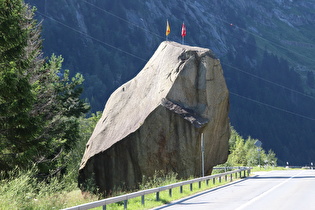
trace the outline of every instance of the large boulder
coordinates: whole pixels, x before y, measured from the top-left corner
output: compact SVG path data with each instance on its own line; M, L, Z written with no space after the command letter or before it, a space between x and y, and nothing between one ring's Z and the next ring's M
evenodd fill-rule
M82 190L86 190L93 181L101 192L107 194L116 189L127 188L136 188L141 181L143 176L149 177L154 175L156 171L173 172L177 173L179 178L184 178L201 175L201 147L200 140L202 132L204 134L205 150L205 170L207 174L211 173L212 166L226 162L228 154L228 140L230 135L228 114L229 108L229 96L220 62L209 49L188 46L166 41L161 43L159 47L140 73L133 79L119 87L111 96L107 102L102 117L97 124L93 133L87 144L79 171L79 184Z

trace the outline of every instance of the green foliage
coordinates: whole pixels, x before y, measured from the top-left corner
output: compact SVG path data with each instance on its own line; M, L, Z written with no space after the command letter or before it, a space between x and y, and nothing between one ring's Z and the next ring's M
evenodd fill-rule
M59 209L92 201L97 200L96 196L85 199L83 197L77 189L76 191L76 186L71 185L63 180L58 179L58 177L49 178L48 180L40 182L36 179L38 172L36 168L33 168L29 170L21 170L17 168L5 175L0 173L0 209L42 209ZM74 199L72 193L76 193L75 197Z
M81 117L78 119L80 135L77 140L63 158L63 164L59 165L67 169L61 177L58 173L54 176L47 177L43 182L38 179L39 170L38 165L34 165L31 169L26 170L18 168L17 167L10 171L6 172L0 172L0 209L58 209L98 200L98 195L87 195L83 196L77 186L77 181L78 171L81 159L84 152L85 146L88 139L91 135L94 128L101 115L100 111L88 118ZM61 161L56 161L60 164Z
M72 148L71 149L67 154L65 158L65 163L67 167L67 174L68 182L72 184L73 183L77 184L78 171L80 166L80 163L86 147L86 144L92 133L94 129L96 124L100 118L102 114L101 112L96 112L98 113L92 114L90 118L80 117L79 120L79 137Z
M166 173L163 171L155 171L155 175L154 173L153 177L149 177L143 176L142 181L142 182L140 185L140 189L148 189L163 186L178 182L181 181L177 179L177 173L172 172L168 173Z
M34 25L34 21L28 18L32 15L32 10L25 6L21 0L3 0L0 5L1 9L0 16L0 93L0 155L0 167L6 170L16 163L25 165L28 154L35 152L36 143L31 138L38 130L36 123L36 118L31 113L35 99L35 95L32 89L29 72L33 67L33 59L32 55L36 55L38 51L36 43L33 48L27 48L27 41L37 34L30 29ZM29 148L28 151L24 151L25 146Z
M2 63L6 60L15 61L17 57L23 53L24 48L27 44L26 39L27 33L27 29L23 28L23 25L28 21L23 17L25 10L25 8L21 0L1 0L0 3L0 63Z
M82 74L77 74L73 77L70 77L69 70L62 70L63 57L52 55L50 59L46 62L42 57L41 44L42 40L40 39L41 27L34 19L34 9L32 9L21 0L2 0L0 5L1 9L0 16L0 56L0 124L0 166L2 170L8 171L18 166L22 168L27 168L31 166L35 163L39 170L38 173L45 176L50 175L54 175L65 170L65 163L66 157L70 150L74 147L75 143L79 138L79 117L88 111L89 107L80 97L83 90L82 85L84 80Z
M266 155L266 151L261 148L258 148L254 143L258 140L250 138L249 136L246 140L242 137L235 131L233 127L231 129L231 136L229 141L230 147L230 154L228 158L227 164L233 166L247 166L264 165L275 166L277 165L277 161L276 154L271 150L270 149Z

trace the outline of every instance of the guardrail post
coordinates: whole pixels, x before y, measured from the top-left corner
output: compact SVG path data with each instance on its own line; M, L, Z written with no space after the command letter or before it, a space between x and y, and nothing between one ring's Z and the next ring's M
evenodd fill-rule
M127 210L127 206L128 200L124 200L124 210Z
M193 184L191 182L190 187L190 191L193 191Z
M227 175L225 175L225 181L227 181Z
M246 170L244 170L244 176L246 179Z
M206 183L207 187L209 184L209 180L207 178Z
M106 210L106 205L103 205L102 208L104 210Z
M242 177L241 170L239 173L239 177L241 178Z
M201 181L199 181L199 190L201 187Z
M180 193L183 193L183 186L180 186Z
M211 179L213 180L213 184L215 184L215 178Z
M141 202L143 206L145 203L145 198L143 194L141 197Z
M233 179L233 175L231 174L230 174L230 179L231 183Z
M159 201L159 192L156 192L156 201Z
M219 183L221 183L221 176L219 176Z
M172 197L172 189L173 188L169 189L169 196Z

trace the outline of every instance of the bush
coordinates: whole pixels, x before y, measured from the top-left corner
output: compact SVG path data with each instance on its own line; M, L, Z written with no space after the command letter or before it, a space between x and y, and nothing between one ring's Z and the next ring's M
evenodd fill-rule
M231 136L229 141L230 149L230 154L228 158L228 160L226 164L234 166L249 166L262 165L277 166L277 161L276 154L271 150L269 150L267 154L264 149L260 147L255 146L255 141L256 143L257 139L253 139L249 136L246 140L241 136L232 128L231 129Z

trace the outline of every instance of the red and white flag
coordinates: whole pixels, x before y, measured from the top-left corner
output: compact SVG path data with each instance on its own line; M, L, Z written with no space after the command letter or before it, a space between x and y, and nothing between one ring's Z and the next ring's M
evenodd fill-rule
M184 37L186 36L186 27L183 21L182 27L181 36Z

